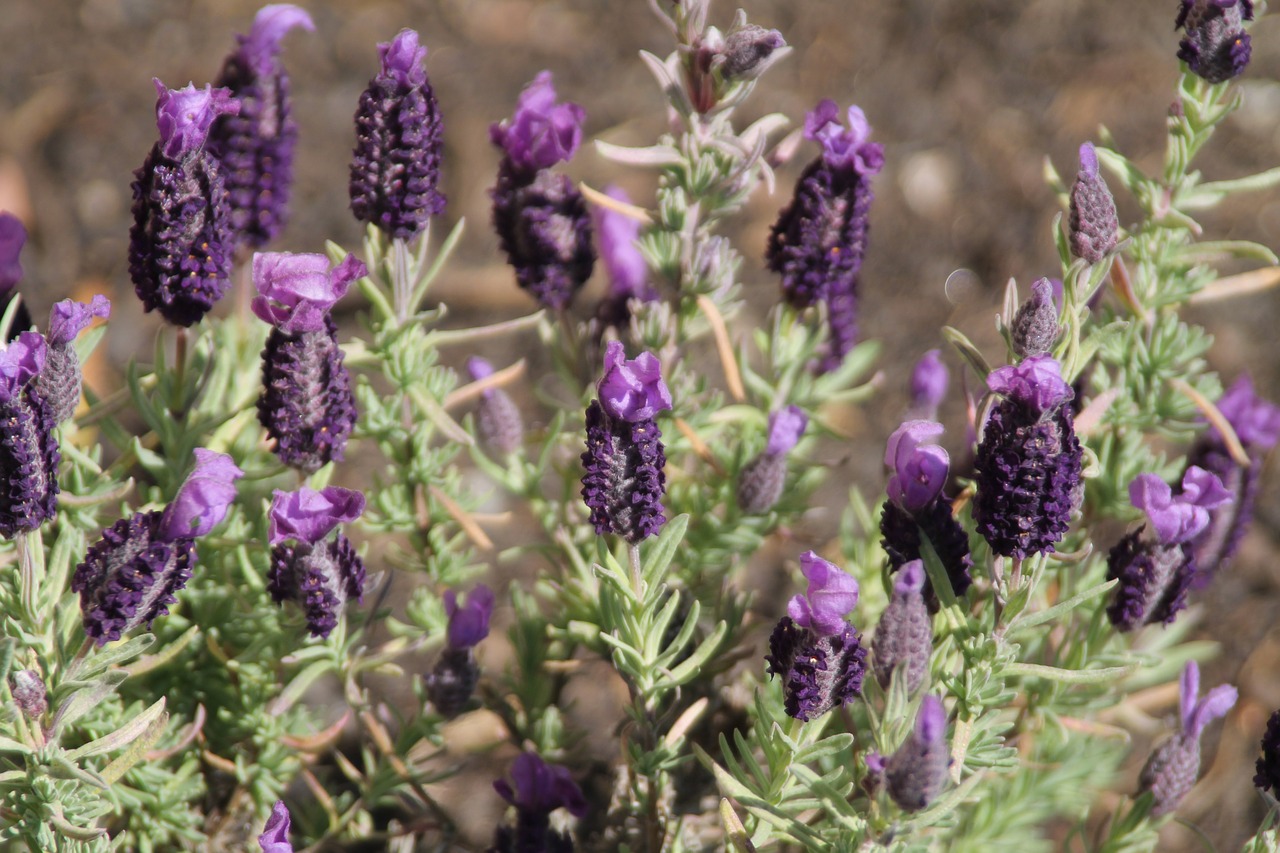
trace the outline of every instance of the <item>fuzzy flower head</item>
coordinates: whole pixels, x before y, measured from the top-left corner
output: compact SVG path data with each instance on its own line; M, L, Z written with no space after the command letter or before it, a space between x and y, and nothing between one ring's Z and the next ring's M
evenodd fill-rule
M913 410L933 414L946 397L950 377L949 370L941 358L940 350L933 349L926 352L914 366L910 380L910 389Z
M8 212L0 212L0 292L8 291L20 281L23 273L20 261L20 254L27 238L27 231L19 218Z
M449 590L444 594L443 601L448 620L448 645L455 649L471 648L477 645L488 636L491 616L494 608L495 598L493 591L486 585L480 584L467 595L465 603L459 606L456 590Z
M767 443L765 453L772 456L784 455L794 448L806 430L809 418L800 407L792 405L770 414Z
M158 94L156 114L162 152L167 157L177 160L203 147L211 126L218 116L226 114L234 115L240 111L240 105L227 89L215 89L208 85L198 90L193 84L178 90L169 89L158 79L152 79Z
M1074 398L1074 392L1062 377L1060 364L1049 355L1030 356L1016 365L1008 365L993 370L986 380L991 390L1017 402L1025 408L1041 415L1058 410L1062 405Z
M886 488L890 499L909 512L917 512L932 503L941 493L949 473L949 455L943 447L929 442L941 436L944 430L940 423L922 420L912 420L903 424L889 438L884 459L884 464L893 470Z
M820 102L817 107L806 116L804 134L806 138L819 143L823 149L823 159L830 168L852 171L863 177L879 173L884 161L883 146L869 141L871 128L862 110L856 106L850 106L847 112L847 126L840 124L838 107L834 101L827 99Z
M660 411L672 408L671 395L661 375L661 365L656 356L646 351L634 359L626 359L624 345L615 339L607 344L604 362L604 374L598 384L598 395L605 413L613 418L633 423L651 419Z
M1181 492L1175 496L1170 486L1154 474L1140 474L1130 483L1129 490L1131 503L1146 514L1161 544L1173 545L1191 541L1206 528L1210 520L1210 511L1228 504L1234 499L1216 475L1193 465L1184 475Z
M272 4L262 7L256 15L250 33L246 36L240 36L241 54L256 74L266 76L272 73L282 40L287 33L297 26L308 32L314 32L315 26L311 16L303 9L293 4Z
M594 208L594 215L601 257L609 277L610 297L623 300L635 297L647 302L656 296L650 283L648 266L636 242L642 226L639 220L611 208L601 205ZM615 185L605 187L605 195L629 205L630 200L625 191Z
M6 403L15 399L30 380L42 371L46 360L47 348L45 338L34 332L27 331L19 334L17 338L6 345L0 345L0 402Z
M511 781L499 780L494 782L494 788L503 799L523 813L545 816L559 808L565 808L573 815L580 818L586 815L588 805L580 789L573 780L567 769L561 766L547 764L535 753L526 752L517 757L511 767Z
M1031 284L1032 296L1020 306L1014 317L1010 332L1014 351L1021 357L1044 355L1052 349L1059 335L1058 310L1054 303L1053 283L1047 278L1042 278Z
M1178 58L1186 62L1191 71L1211 84L1222 83L1241 74L1251 58L1251 38L1243 28L1243 22L1252 20L1254 16L1253 0L1182 0L1174 28L1184 28L1184 37L1179 43Z
M571 160L581 142L585 112L579 105L569 102L557 103L551 72L543 71L522 91L511 119L490 125L490 137L492 142L503 149L510 161L522 170L532 172L549 168L559 162Z
M88 304L66 299L55 304L51 310L48 332L46 338L49 347L60 347L70 345L79 334L91 324L94 318L106 318L110 316L111 304L107 297L96 294Z
M350 253L342 262L331 268L327 257L321 254L255 253L253 260L253 279L259 295L252 300L251 308L259 318L277 327L286 334L295 335L302 332L320 332L326 329L325 318L337 301L341 299L352 282L368 274L366 265Z
M837 566L821 558L812 550L800 555L801 570L809 582L805 595L796 595L788 603L787 612L795 624L821 635L835 635L845 627L845 617L855 609L859 596L859 588L856 580Z
M1248 448L1260 451L1268 450L1280 442L1280 407L1258 396L1255 392L1251 378L1245 373L1237 379L1217 402L1218 409L1231 425L1240 441ZM1210 435L1217 436L1216 429L1210 428Z
M886 788L890 796L899 807L909 812L920 811L936 798L946 783L950 761L946 741L946 713L940 699L928 694L922 700L913 730L899 750L884 762Z
M235 481L245 473L236 466L230 456L197 447L194 451L196 465L164 513L161 534L170 541L205 536L223 520L236 496Z
M273 807L272 812L265 825L262 833L257 840L262 853L295 853L288 837L291 824L291 818L288 810L283 801L277 801Z
M1079 149L1079 170L1069 197L1068 235L1071 253L1091 264L1098 263L1117 246L1118 238L1118 218L1113 196L1100 173L1097 155L1093 144L1086 142Z
M361 492L332 486L316 491L305 486L294 492L274 491L269 514L269 541L272 546L291 539L313 545L327 537L338 525L355 521L364 512L365 498Z

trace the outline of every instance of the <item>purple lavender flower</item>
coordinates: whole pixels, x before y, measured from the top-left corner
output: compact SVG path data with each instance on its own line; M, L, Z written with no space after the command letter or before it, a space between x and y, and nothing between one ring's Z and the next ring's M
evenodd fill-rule
M839 122L836 103L826 99L806 118L805 137L821 144L824 153L812 162L798 180L792 202L783 210L771 231L765 258L770 269L781 275L786 302L801 310L824 302L828 309L829 347L820 369L826 371L838 366L856 341L856 291L867 238L869 208L873 197L868 181L883 165L883 146L867 141L871 130L861 109L852 105L847 112L848 128Z
M487 637L495 599L492 591L482 583L469 594L464 605L458 606L456 591L450 590L444 594L444 606L448 617L447 644L431 673L426 676L426 692L439 713L448 719L457 716L465 707L475 689L480 673L473 651L474 647Z
M228 290L234 240L228 196L218 162L204 147L210 127L218 116L237 113L241 105L224 89L186 87L180 90L170 90L154 80L159 96L156 109L160 137L132 182L134 222L130 234L129 267L135 290L147 311L156 310L170 323L188 327L201 319Z
M0 212L0 291L8 292L21 280L23 273L20 261L20 254L27 238L26 229L19 218L9 212Z
M1179 45L1178 58L1186 62L1191 71L1210 83L1217 84L1231 79L1243 72L1251 57L1251 39L1243 28L1243 22L1254 20L1254 5L1252 0L1182 0L1174 28L1184 28L1184 36Z
M417 32L403 28L392 42L377 45L382 67L361 96L355 118L357 139L350 171L351 208L357 219L374 225L393 237L412 241L427 225L431 216L442 214L447 200L438 190L442 149L443 126L437 101L423 66L428 49L419 46Z
M720 68L725 80L748 80L757 78L782 55L786 52L781 50L786 47L785 39L778 30L748 24L732 31L725 37Z
M10 690L15 704L28 719L38 720L48 711L47 690L44 680L37 670L15 670L10 676Z
M1068 223L1069 243L1072 255L1092 264L1098 263L1116 247L1118 240L1118 217L1113 197L1100 173L1097 156L1093 144L1086 142L1079 149L1080 167L1070 193Z
M136 513L103 530L100 540L91 546L74 573L71 589L79 593L85 633L100 646L119 639L122 635L167 613L168 605L176 601L176 592L186 585L196 561L195 538L208 534L225 516L236 495L234 480L244 475L229 456L199 448L195 450L196 465L166 510Z
M1043 355L1051 351L1059 335L1058 310L1054 303L1052 282L1047 278L1042 278L1031 284L1032 296L1021 305L1014 317L1010 331L1013 349L1020 358Z
M1197 573L1191 543L1210 524L1210 512L1234 500L1216 475L1194 466L1184 474L1181 491L1175 496L1170 486L1154 474L1140 474L1129 485L1131 503L1147 515L1148 525L1124 537L1108 554L1108 579L1118 579L1113 600L1107 611L1110 620L1120 631L1127 631L1145 624L1170 623L1186 605L1186 596ZM1155 533L1154 538L1142 535L1147 526Z
M241 106L238 114L221 116L211 126L207 148L220 163L230 202L232 227L239 241L252 248L262 247L277 235L285 223L292 181L294 150L298 133L289 102L290 81L279 59L281 40L295 26L311 32L316 28L310 16L300 7L288 4L265 5L255 17L250 34L237 36L237 49L228 56L214 85L226 88Z
M262 853L295 853L288 837L291 824L291 818L288 810L283 801L277 801L274 805L270 816L257 840Z
M488 388L482 392L481 399L476 412L476 428L482 442L492 451L505 456L515 452L523 445L524 426L520 410L508 394L500 388ZM492 366L485 359L474 357L467 361L467 369L473 380L481 380L493 374Z
M844 620L856 606L859 594L857 581L839 568L809 551L800 557L802 571L809 582L806 594L794 596L788 604L787 613L779 622L770 637L770 654L765 657L769 675L779 675L783 681L784 705L787 714L802 721L808 721L850 701L860 694L865 670L866 652L859 633Z
M352 522L362 514L366 500L362 493L333 486L317 491L304 487L294 492L275 491L269 512L270 524L271 563L267 587L274 601L279 604L291 599L303 607L309 632L315 637L326 638L336 625L343 606L350 600L363 601L365 567L348 538L341 531L330 537L340 524Z
M596 314L604 326L622 327L630 318L629 302L631 298L650 303L658 298L657 292L650 282L648 266L636 243L641 229L641 221L602 205L593 209L595 229L598 236L600 256L609 278L609 289ZM610 185L605 188L605 194L623 203L630 203L629 197L619 186Z
M949 370L942 360L938 348L926 352L915 365L911 374L910 387L911 400L910 411L913 419L936 420L938 409L947 394L950 379Z
M978 487L973 509L978 531L998 555L1022 558L1051 550L1067 531L1078 494L1082 465L1082 449L1074 431L1071 409L1067 404L1075 394L1061 378L1060 367L1052 357L1043 355L1026 358L1020 364L995 369L987 379L991 390L1003 396L993 409L983 431L975 461Z
M522 93L512 119L490 126L490 140L505 152L493 190L493 223L503 249L516 272L518 286L530 293L540 304L557 311L565 309L590 276L595 260L591 223L584 198L567 176L549 171L554 164L571 159L580 143L585 113L574 103L557 104L550 72L542 71Z
M510 784L505 780L494 781L494 790L517 810L515 827L499 826L489 853L530 853L535 850L550 853L569 853L574 849L571 836L550 828L549 814L559 808L564 808L577 818L585 816L588 807L585 798L565 767L546 764L536 753L523 753L512 763Z
M356 417L355 400L330 310L353 281L368 273L363 263L351 255L331 270L325 256L317 254L257 253L253 260L253 278L259 294L250 305L257 316L273 326L263 352L263 392L258 401L259 420L276 443L275 452L284 463L310 474L329 462L341 459Z
M942 435L943 425L931 421L911 420L901 425L888 439L884 463L892 472L887 487L889 499L883 506L880 525L883 546L893 572L922 557L923 539L927 539L946 570L955 596L963 596L972 582L969 573L972 563L967 532L952 515L950 503L942 492L949 475L949 456L941 446L927 442ZM927 577L923 582L923 596L931 612L936 612L940 602Z
M923 562L916 560L903 565L896 574L891 599L883 612L872 643L873 669L881 686L888 687L894 670L898 668L909 692L914 692L924 681L932 651L932 623L923 595L926 578Z
M81 396L83 375L81 365L73 344L76 337L91 324L93 318L107 318L110 313L110 301L104 296L96 294L88 304L67 299L56 303L51 310L48 333L46 337L47 352L45 365L34 381L35 388L48 400L56 423L63 423L73 416Z
M1274 796L1280 796L1280 709L1270 716L1260 745L1261 753L1255 764L1256 773L1253 780L1256 787L1263 791L1268 791Z
M895 753L882 762L886 789L893 801L905 811L914 812L923 809L936 798L946 784L950 759L946 738L946 713L940 699L932 695L926 695L922 700L913 730Z
M1154 799L1151 815L1160 816L1174 811L1180 801L1194 785L1199 772L1200 754L1199 740L1205 726L1213 720L1224 716L1236 704L1237 690L1229 685L1221 685L1209 691L1205 698L1198 698L1199 684L1199 672L1195 661L1186 664L1180 683L1181 730L1159 745L1149 758L1139 777L1139 793L1152 792Z
M45 368L48 348L44 339L37 333L26 331L0 349L0 535L11 540L17 533L34 530L57 513L57 475L60 453L54 430L57 424L52 406L33 380Z
M590 403L586 415L586 449L581 458L585 470L582 494L597 534L615 533L634 545L659 531L665 519L661 500L665 491L665 455L655 417L659 411L671 408L671 396L662 378L658 358L647 352L627 361L622 343L611 340L606 348L604 374L598 385L598 398Z
M767 443L764 451L745 465L740 473L736 496L738 506L744 513L756 515L765 513L775 505L782 495L787 469L786 456L795 446L807 428L808 416L798 406L789 406L770 415Z
M1234 502L1209 510L1210 523L1192 543L1197 571L1193 587L1203 587L1232 557L1251 521L1258 489L1263 458L1280 440L1280 408L1256 395L1249 377L1242 374L1217 403L1219 410L1234 429L1252 464L1243 468L1232 458L1220 433L1212 426L1195 442L1188 454L1187 466L1198 466L1216 474L1234 498Z

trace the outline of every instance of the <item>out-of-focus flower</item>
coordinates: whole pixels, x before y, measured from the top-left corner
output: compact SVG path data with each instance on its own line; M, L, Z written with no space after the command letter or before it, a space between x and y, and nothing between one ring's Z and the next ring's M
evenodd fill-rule
M46 336L47 350L45 366L35 379L35 386L48 400L56 423L62 423L72 417L81 398L83 375L80 362L73 345L76 337L91 324L93 318L107 318L110 314L110 301L104 296L96 294L88 304L67 299L56 303L51 310L48 332Z
M744 512L750 514L762 514L772 508L780 498L784 489L787 467L787 455L796 445L807 427L808 417L799 407L789 406L770 415L767 443L764 451L744 466L740 474L736 495L738 506Z
M580 790L565 767L547 764L536 753L523 753L511 764L511 782L499 780L494 783L494 788L502 798L517 810L515 827L501 826L497 828L491 850L495 853L531 853L536 850L551 853L570 853L574 849L571 836L550 827L550 813L562 807L578 818L585 816L588 806Z
M450 590L444 594L444 604L448 620L446 646L432 671L426 678L427 693L439 713L451 719L465 708L481 675L472 649L487 637L495 599L492 590L482 584L469 593L464 604L458 605L457 592Z

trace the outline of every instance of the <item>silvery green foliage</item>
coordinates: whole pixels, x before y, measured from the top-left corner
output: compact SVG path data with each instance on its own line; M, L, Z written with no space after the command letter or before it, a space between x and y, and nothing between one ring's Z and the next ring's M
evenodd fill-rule
M1073 259L1061 221L1055 229L1064 293L1052 355L1078 390L1086 483L1079 512L1055 550L1022 560L996 559L974 530L970 481L951 507L974 549L974 586L957 596L927 535L920 542L925 573L938 599L931 656L919 685L865 678L860 699L805 723L786 716L780 683L766 679L762 644L782 607L749 581L748 561L768 543L801 550L805 514L837 443L825 417L836 407L865 401L877 345L863 342L831 373L811 369L824 350L822 310L776 306L761 329L742 327L740 271L760 254L731 244L721 226L773 177L781 115L740 128L735 111L787 52L780 35L737 17L724 35L708 23L708 0L654 3L675 50L643 57L677 118L673 130L646 149L596 148L621 166L657 170L656 197L624 210L646 222L640 240L659 299L632 299L622 328L541 313L470 329L445 328L429 291L462 232L460 221L443 240L392 238L371 227L359 252L370 273L358 282L360 329L341 336L360 411L349 455L369 462L361 473L330 464L305 479L311 489L353 475L369 494L365 514L348 528L372 571L363 607L349 603L328 639L309 638L301 611L275 605L266 587L271 492L300 485L260 437L254 412L266 325L235 316L159 333L151 363L129 365L123 390L91 403L64 438L58 521L0 544L0 691L0 836L7 850L249 849L278 798L290 802L294 843L341 848L363 842L441 850L469 844L430 788L471 760L452 753L423 679L448 630L443 595L486 573L496 588L516 556L532 565L502 595L513 655L504 672L482 672L477 701L498 719L506 751L534 752L586 781L589 815L567 829L583 850L1049 850L1043 828L1052 821L1109 853L1153 849L1160 825L1149 795L1126 796L1110 815L1099 793L1113 790L1128 749L1124 713L1131 694L1174 682L1185 663L1213 651L1190 640L1191 620L1121 635L1108 622L1107 548L1081 520L1137 521L1126 489L1139 472L1173 481L1222 384L1207 367L1208 335L1179 314L1188 301L1227 291L1208 261L1225 253L1275 265L1271 251L1249 243L1203 240L1193 216L1234 194L1274 187L1280 172L1205 184L1191 161L1240 101L1231 86L1181 75L1162 175L1146 176L1101 132L1096 155L1114 190L1129 192L1143 215L1096 264ZM197 446L227 452L246 473L226 521L198 542L199 569L167 617L102 649L86 640L69 578L101 530L129 512L162 508L177 492ZM657 416L667 451L666 526L638 545L594 533L579 494L584 408L593 395L606 338L660 359L674 408ZM523 445L497 459L480 448L466 404L515 375L506 369L466 386L451 367L505 335L527 343L536 333L553 368L532 385L537 404ZM882 482L851 487L836 546L824 549L862 590L849 623L869 633L892 591L877 527ZM878 778L877 759L903 750L925 694L942 699L950 778L921 809L903 812ZM627 688L616 758L603 763L583 750L583 725L568 706L572 671L602 661ZM767 446L770 413L795 406L811 425L786 458L786 487L771 508L747 514L737 505L739 475ZM533 519L532 538L498 560L464 474L481 470ZM1021 300L1014 288L1002 319L1008 351L984 354L958 329L944 334L980 377L1016 358L1009 331ZM47 710L20 711L13 688L43 682ZM1273 849L1274 814L1246 850ZM104 334L95 328L75 342L82 363ZM1068 189L1048 170L1065 209Z

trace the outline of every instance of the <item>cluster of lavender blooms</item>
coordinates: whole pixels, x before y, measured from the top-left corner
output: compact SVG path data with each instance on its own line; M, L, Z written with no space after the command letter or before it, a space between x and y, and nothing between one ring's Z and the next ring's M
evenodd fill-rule
M436 352L495 330L438 330L422 302L431 221L447 211L439 186L444 126L416 32L406 29L378 48L381 67L359 100L349 186L352 214L369 227L363 260L332 245L322 254L262 252L285 223L297 133L279 48L287 32L315 24L295 5L265 6L210 87L158 88L158 140L136 175L128 267L140 300L171 324L175 357L144 378L131 366L128 394L151 431L133 438L100 402L93 414L125 461L104 466L101 444L57 444L82 397L77 338L109 305L59 302L43 335L20 328L0 354L0 532L17 554L0 596L12 623L0 636L0 676L19 712L4 718L1 831L39 850L105 840L164 850L255 814L263 853L348 841L458 844L460 833L429 787L451 745L446 723L482 705L497 719L511 768L492 788L513 814L495 827L488 850L683 849L688 790L720 793L724 845L741 852L771 843L840 850L890 842L939 849L985 831L1020 838L979 806L996 801L1023 823L1087 819L1068 793L1111 788L1118 750L1086 733L1138 688L1179 676L1180 724L1149 756L1133 795L1111 817L1107 850L1148 846L1199 777L1201 734L1238 699L1229 684L1200 693L1198 665L1177 641L1193 596L1229 563L1250 521L1264 455L1280 441L1280 411L1242 379L1220 396L1202 367L1165 355L1201 407L1170 432L1195 439L1172 469L1144 449L1149 425L1103 405L1125 353L1108 349L1099 326L1153 324L1150 295L1124 277L1125 234L1102 169L1116 170L1118 153L1086 142L1066 204L1062 279L1040 278L1002 317L1009 363L995 368L957 331L950 338L983 381L956 465L943 443L950 370L935 349L912 371L910 417L888 437L879 516L855 488L837 547L816 542L797 559L807 588L779 609L750 599L743 569L750 551L810 535L801 522L829 428L827 403L861 395L857 321L873 178L886 161L862 110L823 100L805 121L803 136L821 146L768 236L764 265L782 278L783 300L753 350L730 336L740 257L712 227L770 177L769 118L738 134L732 112L787 49L782 35L737 17L726 34L708 25L706 0L681 0L658 14L680 47L667 61L645 55L672 106L678 139L635 153L599 146L618 161L661 165L656 213L616 190L584 191L556 168L582 149L586 116L540 73L489 135L500 154L491 221L516 283L547 311L502 329L535 327L552 346L558 411L550 427L510 395L486 358L469 358L470 395ZM505 673L484 673L477 651L507 599L473 578L487 523L447 462L460 445L476 445L474 463L529 505L550 559L538 584L509 596L513 658ZM608 784L588 784L579 724L564 712L566 677L590 658L606 661L627 692L622 741ZM1177 19L1187 71L1216 86L1241 73L1249 56L1249 0L1185 0ZM348 363L334 309L353 287L369 300L372 337ZM329 484L356 441L388 460L366 493ZM401 608L370 601L370 566L423 568ZM256 323L213 316L237 266L249 267ZM407 660L439 644L401 706L377 697L366 674L404 678ZM323 675L341 685L342 717L323 728L301 699ZM1267 726L1254 783L1280 794L1280 710ZM17 285L22 229L0 216L0 290ZM599 257L611 287L596 308L572 310ZM1108 550L1097 547L1092 524L1109 513L1135 526ZM110 522L106 512L135 486L116 470L147 480L142 508ZM693 344L711 336L726 387L710 389ZM386 537L363 557L347 532ZM469 397L475 410L462 425L447 410ZM360 757L335 745L350 730L360 736ZM1183 98L1222 96L1184 81ZM262 388L238 387L258 369Z

